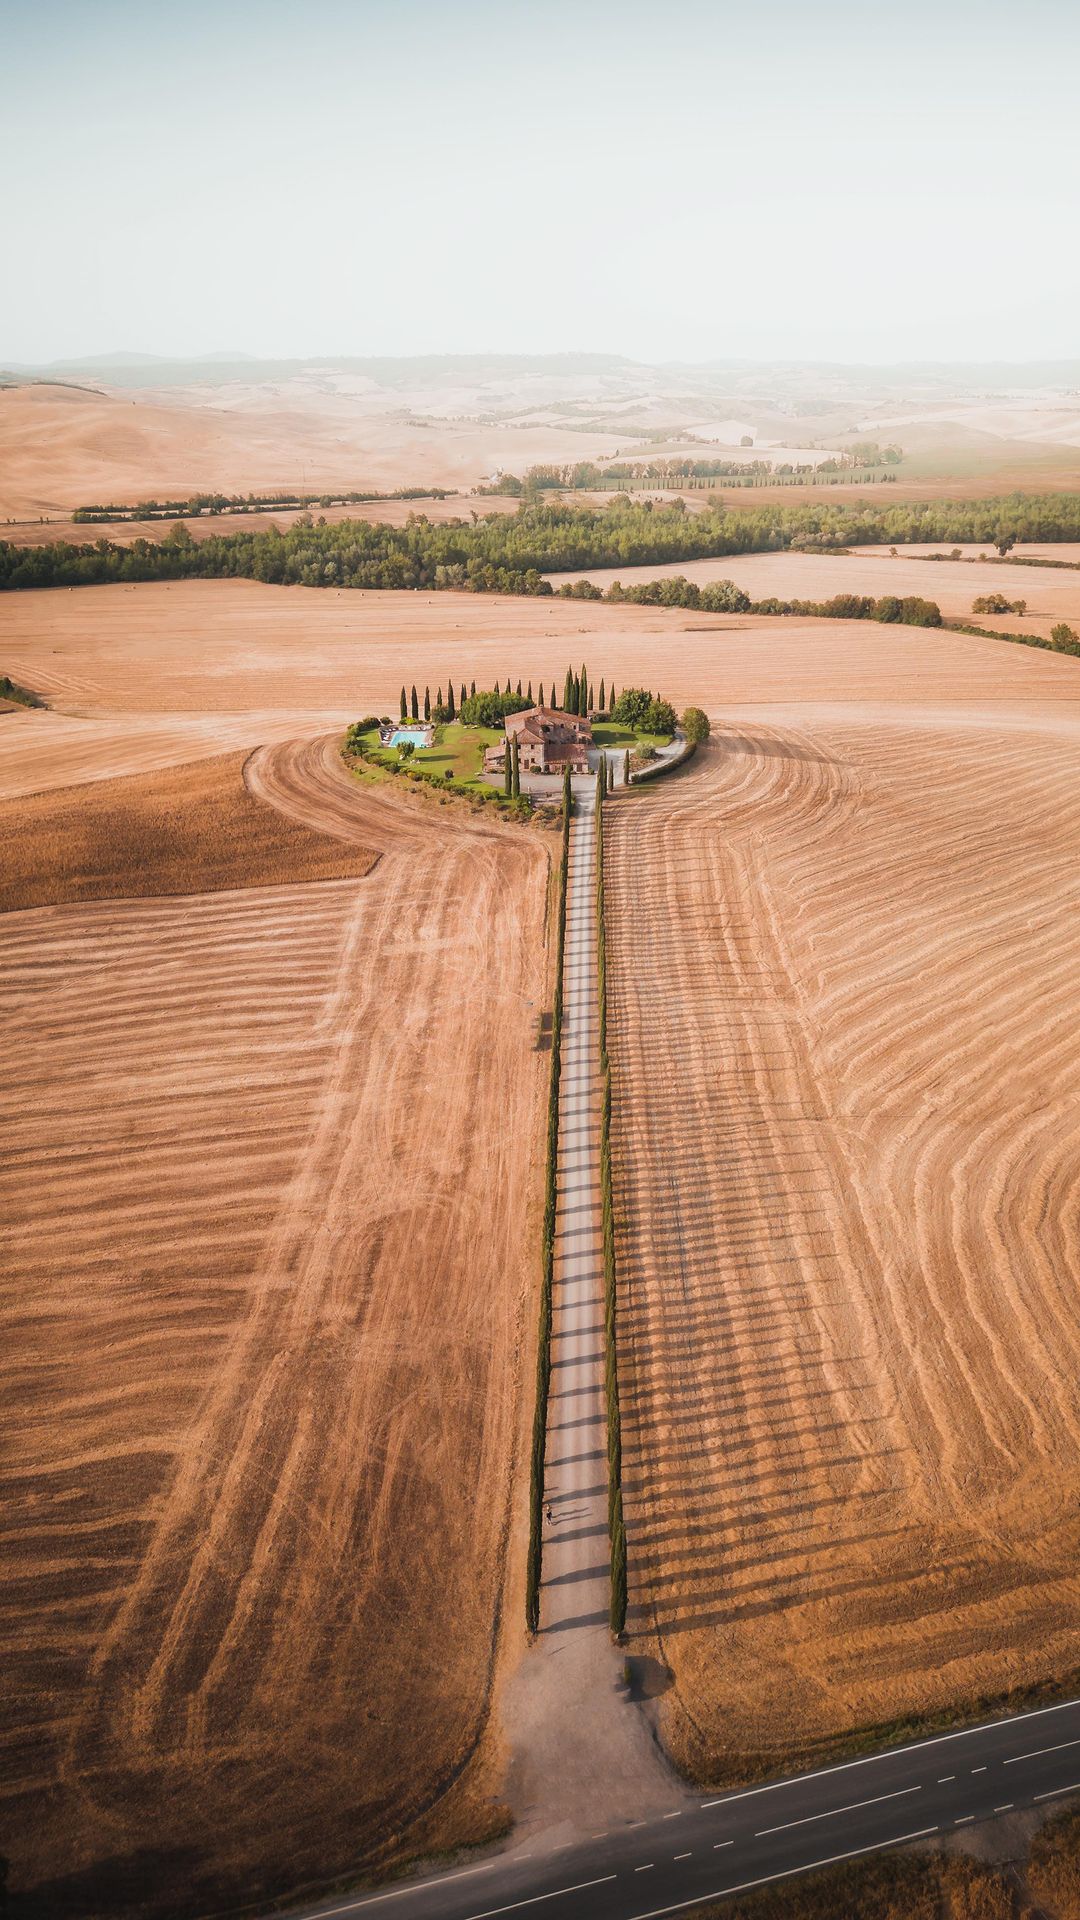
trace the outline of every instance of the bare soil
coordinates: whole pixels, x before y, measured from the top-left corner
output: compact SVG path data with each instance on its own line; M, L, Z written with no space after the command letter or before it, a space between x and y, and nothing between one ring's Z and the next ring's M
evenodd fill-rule
M1073 1493L1080 1468L1080 1345L1073 1299L1080 1254L1080 1033L1074 1013L1080 962L1080 674L1058 675L1060 700L1028 704L1024 688L1047 687L1037 655L985 642L984 671L967 655L970 705L953 705L957 642L899 642L893 681L866 698L862 639L853 632L794 705L787 647L775 661L774 701L723 718L709 747L685 773L610 808L607 855L616 1200L621 1280L620 1361L633 1649L663 1661L675 1681L659 1704L663 1737L679 1764L704 1781L732 1780L812 1754L826 1739L1069 1670L1080 1656L1080 1525Z
M68 787L0 804L0 912L73 901L215 892L235 888L288 884L364 875L379 857L369 849L311 830L255 799L243 781L246 754L232 754L151 774L95 782L89 793Z
M0 1005L7 1063L0 1106L8 1151L0 1186L6 1241L0 1297L4 1440L2 1821L13 1886L26 1913L175 1915L259 1902L416 1845L446 1847L486 1835L497 1818L486 1715L507 1537L509 1478L520 1402L523 1301L533 1302L545 1057L533 1048L546 985L544 839L477 821L463 809L406 808L349 780L331 738L322 746L265 748L248 771L283 848L326 834L335 860L380 864L365 878L42 907L0 919ZM194 769L195 808L216 774L213 763ZM183 792L186 774L131 786Z

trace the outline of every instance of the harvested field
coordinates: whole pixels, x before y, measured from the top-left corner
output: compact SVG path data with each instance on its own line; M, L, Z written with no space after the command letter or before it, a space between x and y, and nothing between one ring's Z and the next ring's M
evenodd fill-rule
M761 705L727 721L688 773L610 809L607 864L624 1463L633 1643L669 1666L675 1682L660 1704L663 1736L680 1764L702 1780L732 1780L812 1754L854 1730L1066 1672L1080 1664L1080 1342L1074 1296L1080 1261L1080 1036L1075 1005L1080 966L1080 675L1059 675L1060 702L1027 705L1041 657L1002 647L993 702L949 707L956 656L948 644L937 669L924 654L918 693L899 671L892 700ZM852 634L846 683L861 679L861 642ZM970 657L972 691L988 689Z
M71 787L0 804L0 912L67 902L216 892L227 889L309 882L364 875L379 857L372 850L318 833L255 799L244 782L245 754L234 754L150 774L94 783L89 793Z
M440 498L379 501L309 509L312 516L332 524L353 520L403 526L411 515L422 515L434 523L470 518L471 513L514 512L519 504L515 498L475 496L467 493ZM154 520L89 523L53 518L0 524L0 539L19 546L39 546L62 540L76 545L91 544L103 537L115 545L126 546L141 538L160 543L175 521ZM264 531L273 525L283 530L295 523L302 509L251 513L228 513L188 517L185 523L194 539L199 540L215 535Z
M489 685L496 675L561 685L566 666L586 656L591 671L618 684L659 685L676 703L705 702L713 711L759 699L919 699L929 683L937 700L1060 698L1079 690L1073 662L1043 653L1026 659L1018 681L1014 647L972 638L853 623L711 615L591 603L444 593L391 593L278 588L245 581L187 582L17 593L5 601L3 669L59 706L122 735L131 716L160 736L180 728L221 741L216 750L325 727L369 711L396 713L401 680L444 687L449 676ZM44 731L57 715L26 715ZM129 763L105 758L109 771L127 771Z
M528 1142L541 1136L545 1058L533 1046L546 986L544 927L547 858L541 836L501 829L458 809L404 809L352 782L328 748L267 749L250 769L253 783L292 815L274 829L307 840L326 827L337 858L381 861L366 879L37 908L0 919L0 999L6 1042L0 1367L9 1414L4 1439L2 1826L21 1912L173 1915L259 1901L388 1851L403 1833L446 1845L483 1834L492 1822L485 1716L504 1563L510 1468L518 1422L522 1301L532 1299L539 1196ZM216 770L192 769L198 795Z
M755 600L782 599L824 600L840 592L878 597L918 595L937 602L945 616L985 622L984 616L972 616L972 599L993 593L1027 601L1027 614L1011 626L1045 635L1057 620L1080 620L1080 571L961 561L928 562L899 548L895 560L886 552L855 549L849 554L762 553L648 566L587 570L584 577L605 588L618 578L624 587L679 574L702 585L711 580L731 579ZM552 574L547 576L556 587L584 576L579 574Z

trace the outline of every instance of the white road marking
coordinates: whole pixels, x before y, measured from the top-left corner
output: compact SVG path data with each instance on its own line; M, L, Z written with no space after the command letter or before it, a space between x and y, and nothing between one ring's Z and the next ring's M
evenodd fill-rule
M1080 1783L1074 1783L1071 1785L1054 1790L1035 1795L1034 1800L1039 1801L1048 1798L1075 1792L1080 1792Z
M1006 1803L1000 1806L994 1808L994 1814L999 1814L1012 1809L1015 1803Z
M954 1822L954 1824L963 1824L975 1821L974 1820L975 1816L963 1816L957 1818Z
M858 1767L880 1763L901 1755L928 1749L934 1746L996 1729L1018 1721L1026 1722L1056 1712L1080 1707L1080 1700L1071 1700L1019 1715L1012 1715L964 1729L895 1747L812 1772L796 1775L755 1788L720 1797L700 1804L703 1809L732 1803L745 1798L777 1790Z
M873 1846L865 1847L788 1869L779 1873L697 1894L690 1898L664 1907L633 1915L630 1920L662 1920L663 1916L697 1906L710 1899L718 1899L797 1875L878 1851L886 1847L905 1844L938 1832L937 1826L885 1840ZM485 1916L474 1916L472 1920L485 1920Z
M331 1908L319 1908L312 1920L331 1920L332 1916L348 1913L409 1894L421 1893L430 1888L439 1887L492 1869L501 1862L494 1859L475 1867L433 1879L401 1886L381 1894L370 1895L358 1900Z
M591 1888L614 1880L618 1876L611 1874L582 1883L558 1889L469 1916L469 1920L495 1920L495 1916L548 1900Z
M682 1810L676 1810L661 1816L666 1820L678 1817L682 1817Z
M673 1857L674 1861L684 1860L692 1857L692 1852L687 1851Z
M899 1790L863 1801L832 1809L756 1832L755 1837L763 1837L798 1826L813 1823L827 1817L832 1817L898 1797L903 1797L922 1790L918 1785L904 1790Z
M729 1847L734 1844L734 1840L729 1840L714 1844L714 1850L719 1850L723 1848Z
M988 1770L987 1766L984 1765L973 1768L971 1771L972 1775L978 1774Z
M653 1870L654 1863L646 1863L635 1868L634 1871L639 1872Z
M944 1784L955 1780L957 1776L953 1775L939 1777L937 1784Z
M1003 1765L1015 1764L1033 1757L1040 1757L1047 1754L1061 1751L1080 1744L1080 1740L1073 1740L1041 1749L1029 1751L1004 1760Z

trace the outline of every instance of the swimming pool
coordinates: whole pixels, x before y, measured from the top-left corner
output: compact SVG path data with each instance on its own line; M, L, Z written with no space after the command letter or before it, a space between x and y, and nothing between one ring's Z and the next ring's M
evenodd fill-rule
M423 748L431 744L432 735L431 728L417 727L397 727L390 738L389 745L396 748L407 742L411 742L415 748Z

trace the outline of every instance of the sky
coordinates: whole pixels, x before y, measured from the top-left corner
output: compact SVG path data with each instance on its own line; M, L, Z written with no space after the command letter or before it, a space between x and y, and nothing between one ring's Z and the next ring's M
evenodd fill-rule
M153 0L0 0L0 174L6 185L0 293L0 365L127 350L186 357L223 350L268 357L459 352L605 351L642 359L1027 360L1080 356L1080 9L1073 0L816 0L331 0L188 0L179 8Z

